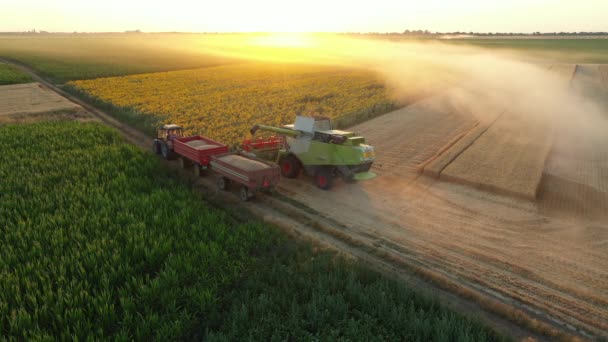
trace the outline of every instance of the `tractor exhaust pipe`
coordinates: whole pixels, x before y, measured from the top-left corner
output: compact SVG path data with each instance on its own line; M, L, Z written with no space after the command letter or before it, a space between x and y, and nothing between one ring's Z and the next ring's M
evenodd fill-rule
M259 125L257 125L257 124L253 126L250 130L251 135L254 136L258 129L260 128Z

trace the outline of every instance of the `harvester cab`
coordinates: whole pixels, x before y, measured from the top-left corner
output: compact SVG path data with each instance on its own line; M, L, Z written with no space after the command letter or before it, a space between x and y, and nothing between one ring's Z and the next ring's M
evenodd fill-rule
M318 188L329 189L335 176L340 176L347 181L372 179L376 175L369 171L375 157L373 147L365 143L365 139L352 132L334 130L330 119L326 117L315 117L297 116L294 124L276 127L257 125L251 129L252 136L259 130L273 132L284 137L285 143L279 150L276 161L280 166L283 177L296 178L302 169L309 175L314 177Z
M174 124L165 124L157 129L157 136L154 140L152 149L155 154L160 154L166 159L171 159L174 157L173 146L173 141L177 138L183 137L183 130L181 126Z

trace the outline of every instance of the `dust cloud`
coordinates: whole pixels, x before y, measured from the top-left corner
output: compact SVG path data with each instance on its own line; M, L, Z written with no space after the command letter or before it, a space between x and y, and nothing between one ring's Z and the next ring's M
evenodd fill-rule
M545 124L551 126L564 123L570 125L570 129L581 129L589 134L606 132L605 108L582 87L578 90L571 86L575 66L554 64L550 61L533 63L525 61L525 56L507 52L490 51L479 48L433 42L398 42L366 41L349 40L339 52L326 51L328 55L338 54L350 64L355 64L378 71L396 91L396 96L421 91L427 93L448 91L454 103L481 120L499 113L510 116L531 124ZM340 46L334 42L332 46Z
M575 89L570 85L574 70L548 60L544 61L539 60L529 61L530 57L513 52L484 49L468 45L437 41L393 41L381 39L354 38L349 36L313 34L269 35L225 36L213 52L227 56L266 62L285 62L332 65L337 66L363 68L377 72L386 82L397 101L448 91L455 105L461 107L463 111L481 120L494 116L497 112L513 116L530 123L543 123L553 126L557 123L567 123L573 130L575 125L587 133L606 131L606 108L595 98L588 96L588 92ZM213 43L205 48L213 51Z
M504 132L501 140L524 141L517 145L532 146L549 142L552 146L550 156L557 156L550 163L552 173L570 181L604 184L603 180L583 180L583 178L603 178L602 163L593 162L599 159L604 160L605 156L598 156L596 151L606 148L608 127L608 106L600 100L607 97L604 89L600 94L589 90L589 85L580 86L574 81L580 79L582 66L556 63L556 54L548 51L545 60L509 50L485 49L457 42L430 40L394 40L324 34L299 34L290 35L252 34L223 36L214 43L207 41L205 49L227 57L273 63L300 63L372 70L378 74L397 101L407 104L428 95L441 94L447 98L452 110L481 122L492 122L500 116L504 126L504 120L512 120L513 124ZM576 164L581 162L581 155L593 170L581 171ZM521 151L504 150L515 155ZM587 176L590 172L601 176Z

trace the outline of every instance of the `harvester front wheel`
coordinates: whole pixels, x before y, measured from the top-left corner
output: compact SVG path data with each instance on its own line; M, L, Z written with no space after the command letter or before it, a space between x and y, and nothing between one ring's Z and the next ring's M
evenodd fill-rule
M279 161L282 176L286 177L287 178L296 178L298 175L300 171L300 166L299 162L295 157L290 155L283 158Z
M331 188L333 180L333 174L330 169L323 167L318 169L315 176L316 186L324 190L327 190Z
M152 149L153 153L157 155L159 155L161 153L160 146L159 142L156 140L153 141Z

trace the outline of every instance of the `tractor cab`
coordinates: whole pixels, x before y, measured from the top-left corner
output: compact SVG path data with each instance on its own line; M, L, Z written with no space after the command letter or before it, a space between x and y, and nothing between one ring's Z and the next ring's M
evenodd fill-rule
M159 140L168 141L172 141L177 138L183 137L183 130L181 126L173 124L167 124L160 127L157 131L157 137Z

